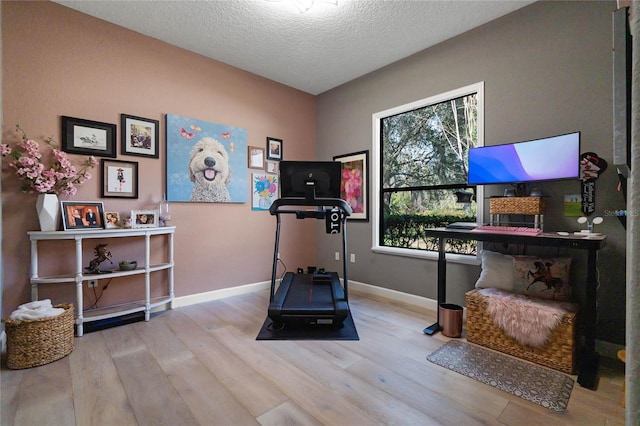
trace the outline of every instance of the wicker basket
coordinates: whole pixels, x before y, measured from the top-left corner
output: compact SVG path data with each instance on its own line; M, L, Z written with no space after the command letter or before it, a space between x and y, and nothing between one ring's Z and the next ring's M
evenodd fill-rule
M537 348L520 344L514 339L506 335L503 330L496 326L487 310L488 297L480 294L475 289L466 293L467 320L466 325L467 341L560 371L569 374L573 374L575 366L576 356L575 331L577 308L575 312L565 314L561 322L550 334L546 344Z
M72 352L74 345L74 311L73 304L60 304L53 307L66 309L63 313L55 317L36 320L21 320L3 319L7 340L7 368L12 369L24 369L47 364L62 358Z
M498 197L496 198L490 198L490 214L509 214L532 215L544 214L545 210L545 200L541 197Z

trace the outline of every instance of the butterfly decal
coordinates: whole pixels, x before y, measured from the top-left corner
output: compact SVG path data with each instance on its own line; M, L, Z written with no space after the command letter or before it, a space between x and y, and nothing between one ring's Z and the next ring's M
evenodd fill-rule
M234 144L232 141L230 144L230 151L233 152L234 152Z
M190 128L194 131L198 132L201 131L201 128L195 125L191 125Z
M227 139L231 137L231 132L223 132L225 133L221 133L221 135L223 139Z
M192 139L195 135L194 133L190 133L185 130L185 129L181 127L180 130L181 136L186 138L187 139Z

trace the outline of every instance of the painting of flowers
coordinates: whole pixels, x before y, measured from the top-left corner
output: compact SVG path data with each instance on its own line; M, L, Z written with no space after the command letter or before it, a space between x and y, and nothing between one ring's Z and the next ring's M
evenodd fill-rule
M357 220L368 221L368 150L354 153L332 157L334 161L339 161L342 163L341 184L341 198L347 202L353 210L353 214L349 218L349 220Z
M269 210L270 206L278 198L278 180L277 175L267 174L252 174L252 210Z

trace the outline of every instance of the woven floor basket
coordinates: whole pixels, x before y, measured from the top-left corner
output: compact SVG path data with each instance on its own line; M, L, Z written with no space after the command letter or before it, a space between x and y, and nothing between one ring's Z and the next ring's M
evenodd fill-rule
M576 354L575 333L577 312L571 312L564 315L560 324L552 331L546 344L539 347L526 346L519 343L514 339L506 335L503 330L496 326L487 310L488 297L480 294L475 289L466 293L467 318L466 323L467 341L560 371L569 374L573 374L575 368Z
M545 200L540 197L498 197L490 199L490 214L527 214L529 215L544 214L545 210Z
M36 320L21 320L3 319L7 340L7 368L12 369L21 369L34 367L50 363L64 357L73 351L74 343L74 311L73 304L60 304L53 307L66 309L63 313L55 317Z

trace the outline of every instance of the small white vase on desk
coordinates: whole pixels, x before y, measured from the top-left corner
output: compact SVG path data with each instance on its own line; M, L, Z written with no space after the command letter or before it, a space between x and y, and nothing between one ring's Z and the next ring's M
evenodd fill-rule
M39 194L36 203L36 209L38 216L41 231L54 231L58 230L61 214L59 201L57 194Z

